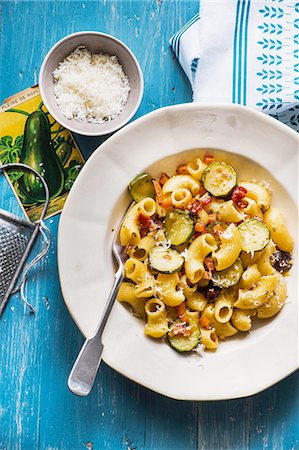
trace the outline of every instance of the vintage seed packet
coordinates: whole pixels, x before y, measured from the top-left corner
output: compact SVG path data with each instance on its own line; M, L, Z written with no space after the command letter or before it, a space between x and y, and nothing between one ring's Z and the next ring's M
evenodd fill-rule
M50 196L50 201L45 218L55 215L61 211L71 188L84 163L83 157L71 133L54 120L45 107L41 98L38 86L34 86L6 100L0 108L0 164L19 162L26 164L38 171L44 178L49 188ZM27 218L33 222L37 221L41 214L45 200L45 196L42 184L34 174L20 170L8 170L5 174Z

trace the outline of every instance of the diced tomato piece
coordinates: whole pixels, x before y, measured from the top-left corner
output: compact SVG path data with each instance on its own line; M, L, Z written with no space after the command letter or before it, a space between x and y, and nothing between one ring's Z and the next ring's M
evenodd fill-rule
M223 232L224 231L221 226L220 224L216 224L213 228L213 233L217 235L218 236L220 236Z
M200 183L200 187L198 195L199 194L201 196L202 196L207 192L202 183Z
M215 157L213 155L209 155L208 154L204 155L204 163L208 165L215 161Z
M212 272L210 271L205 271L203 275L203 279L207 280L211 280L212 278Z
M180 174L189 174L189 173L187 169L187 165L186 164L179 166L177 169L177 173Z
M163 228L163 223L161 221L157 220L158 221L151 220L151 222L148 227L149 231L153 231Z
M195 214L197 214L200 210L204 209L203 208L202 204L198 201L196 200L191 206L190 210Z
M204 196L198 199L196 198L192 198L186 209L187 209L196 214L200 211L207 205L211 202L211 197L208 195L204 195Z
M140 235L142 239L144 237L148 234L148 230L146 228L142 228L140 231Z
M196 232L201 233L201 234L206 233L206 227L203 223L199 222L196 223L194 228Z
M191 332L191 328L190 326L186 326L186 322L181 322L173 326L173 327L170 332L169 331L170 336L174 336L178 335L189 336Z
M211 203L211 197L207 195L206 195L198 201L202 202L201 203L203 207L204 207L210 203Z
M167 174L163 172L161 175L160 180L159 179L160 185L162 185L163 186L169 178Z
M152 180L154 187L157 198L159 204L161 204L163 196L162 190L159 182L155 180Z
M238 208L243 209L247 207L248 203L246 200L241 200L236 203L236 204Z
M202 328L204 328L208 329L210 321L209 320L206 316L203 315L201 318L200 316L199 323Z
M242 186L237 186L235 189L234 187L233 194L237 194L243 197L247 194L247 189Z
M208 215L208 222L209 224L214 222L217 220L217 216L216 213L212 213Z
M180 316L180 319L187 324L189 324L190 321L188 316L185 314L184 314Z
M248 204L243 198L245 197L247 192L246 188L245 188L241 186L238 186L232 191L231 198L236 205L237 206L241 209L244 209Z
M186 310L186 305L184 302L182 303L176 307L176 312L179 317L184 314L185 314Z
M166 209L172 206L172 202L171 197L167 198L162 198L161 202L161 206Z
M206 257L204 261L205 266L206 266L209 271L215 271L215 265L213 259L210 257Z
M148 228L152 222L152 219L148 217L143 215L144 214L140 214L138 217L138 221L142 229L143 228Z

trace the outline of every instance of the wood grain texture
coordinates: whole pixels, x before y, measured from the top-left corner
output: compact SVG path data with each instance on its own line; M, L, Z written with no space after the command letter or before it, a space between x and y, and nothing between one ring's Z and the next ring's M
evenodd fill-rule
M27 286L27 294L38 311L32 317L21 303L18 295L12 298L0 323L0 450L66 449L159 450L201 449L205 450L240 449L259 449L294 450L299 448L299 374L295 373L271 388L253 397L239 400L215 402L180 402L162 397L126 379L103 364L91 395L87 398L77 398L68 391L66 381L72 364L82 343L82 338L69 315L63 302L59 285L56 256L56 240L59 215L46 221L53 234L50 254L31 271ZM185 76L171 53L168 43L169 37L198 11L198 0L179 1L146 0L116 1L1 1L0 6L0 100L37 82L39 67L48 49L59 39L69 33L82 30L96 30L110 33L126 42L139 59L145 78L145 89L143 101L135 118L162 106L191 101L191 91ZM17 203L3 176L0 176L0 206L17 214L21 214ZM86 158L104 138L77 138L80 146ZM42 245L38 241L33 253Z

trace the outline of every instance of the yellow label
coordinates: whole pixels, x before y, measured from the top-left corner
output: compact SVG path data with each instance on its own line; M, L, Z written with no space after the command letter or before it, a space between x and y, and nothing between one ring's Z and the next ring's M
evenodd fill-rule
M83 157L70 132L57 123L49 113L43 104L37 85L10 97L0 108L0 160L2 164L19 162L29 165L42 175L48 186L50 193L50 200L45 218L61 212L68 194L74 182L84 163ZM34 222L39 220L45 200L41 182L33 175L20 169L5 171L6 176L27 218Z

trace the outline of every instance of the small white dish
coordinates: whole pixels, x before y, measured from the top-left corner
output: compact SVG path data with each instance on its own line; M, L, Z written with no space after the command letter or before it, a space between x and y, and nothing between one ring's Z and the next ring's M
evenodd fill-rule
M72 33L59 41L50 49L44 60L40 69L39 80L39 85L41 96L46 107L56 121L71 131L82 135L91 136L107 135L117 130L129 122L136 112L142 99L144 87L143 76L140 66L136 58L130 49L121 41L110 35L98 32L88 31ZM64 116L57 105L53 89L54 85L53 72L63 60L79 46L84 46L90 51L94 53L104 53L112 56L116 55L123 69L129 80L130 86L130 91L128 100L120 114L115 118L109 121L102 123L96 123L82 122L75 119L69 119Z
M156 176L163 171L173 173L178 165L187 162L194 154L202 154L205 149L215 149L215 156L230 161L237 170L240 179L263 179L273 187L272 204L280 208L285 214L288 226L296 241L295 264L287 278L288 292L287 304L277 316L254 327L250 333L240 333L220 344L216 353L206 353L201 359L197 354L180 355L164 343L144 336L144 324L116 301L103 336L104 350L103 359L108 365L129 378L157 392L176 399L195 400L214 400L238 398L254 394L274 384L298 368L298 136L294 131L270 117L242 106L232 105L213 105L185 104L160 109L140 118L117 133L103 144L88 160L70 193L61 216L58 238L58 257L60 281L65 302L72 316L85 337L93 336L113 282L114 270L111 248L114 228L122 217L130 201L127 189L128 182L138 173L149 167L151 175Z

